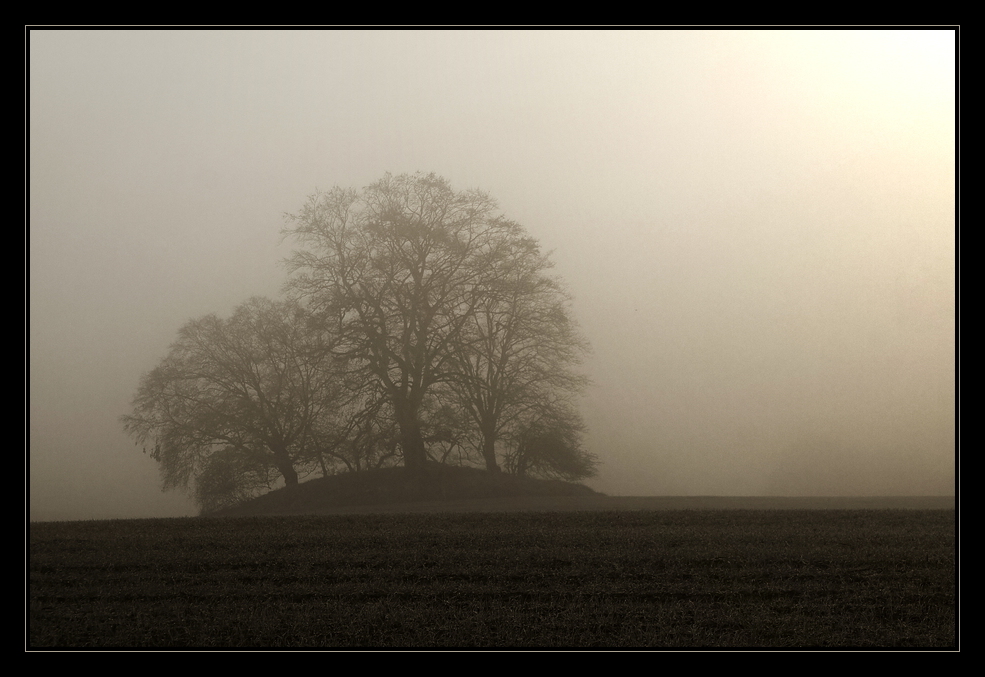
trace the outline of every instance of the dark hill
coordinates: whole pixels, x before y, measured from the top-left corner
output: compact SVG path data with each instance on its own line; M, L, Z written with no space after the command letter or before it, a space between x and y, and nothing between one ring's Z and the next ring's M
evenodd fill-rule
M491 498L562 497L600 497L604 496L583 485L563 481L522 478L504 473L492 473L479 469L435 464L428 465L426 483L414 482L403 467L341 474L303 482L293 490L279 489L236 506L209 513L208 516L234 516L312 514L331 512L350 506L374 506L405 503L466 501Z

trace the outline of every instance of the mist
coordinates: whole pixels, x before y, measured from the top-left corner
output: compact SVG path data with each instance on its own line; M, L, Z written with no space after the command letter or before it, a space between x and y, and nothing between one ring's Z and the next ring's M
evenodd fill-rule
M126 437L120 424L142 374L157 366L184 322L214 312L224 316L253 295L280 297L293 242L280 239L284 213L297 211L309 194L338 185L360 189L389 172L437 172L457 189L484 189L552 255L593 353L582 367L594 382L580 403L589 431L585 445L602 463L589 487L613 495L839 496L952 495L955 490L955 31L170 31L31 30L29 41L27 481L31 521L196 515L188 495L161 492L156 464Z

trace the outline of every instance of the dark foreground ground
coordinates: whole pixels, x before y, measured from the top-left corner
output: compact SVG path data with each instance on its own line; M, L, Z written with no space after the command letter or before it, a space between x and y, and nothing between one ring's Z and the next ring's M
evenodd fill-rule
M831 503L790 509L783 499L686 499L699 504L664 503L664 510L638 509L644 502L680 499L621 499L623 510L563 508L540 513L498 497L502 511L456 512L455 501L440 503L447 511L396 512L397 505L358 508L390 513L45 523L30 524L27 647L316 648L458 647L463 648L576 648L831 647L955 649L956 645L955 511L950 506L850 509ZM782 509L755 509L757 500Z

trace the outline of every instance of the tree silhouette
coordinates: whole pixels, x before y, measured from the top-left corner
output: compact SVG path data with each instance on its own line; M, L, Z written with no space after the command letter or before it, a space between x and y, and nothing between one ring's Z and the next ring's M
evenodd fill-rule
M143 377L133 402L133 412L121 418L125 429L140 444L152 443L151 455L161 466L165 489L188 486L190 480L204 473L219 485L223 471L238 481L251 474L251 482L264 474L257 468L275 468L288 486L298 485L299 472L310 472L325 442L319 438L319 423L339 397L338 380L332 368L327 334L310 329L305 313L295 304L255 298L238 307L227 321L213 314L186 323L161 364Z
M165 489L195 485L196 497L205 511L246 500L282 478L289 488L318 468L325 475L379 468L402 460L412 477L425 482L428 461L482 464L489 471L572 479L594 475L596 458L580 446L584 427L573 401L588 382L575 369L589 349L571 316L570 299L559 280L551 275L552 262L520 225L498 214L495 200L478 190L455 191L438 175L386 175L362 191L338 188L311 196L284 231L301 245L289 261L288 302L255 298L237 308L227 321L213 314L186 323L163 361L143 378L123 426L160 463Z
M478 303L463 332L456 337L454 356L458 373L451 383L480 433L480 450L488 471L498 472L497 445L504 433L521 425L546 402L575 395L587 385L587 379L573 370L588 349L569 313L569 298L557 280L546 274L552 265L532 239L524 238L513 243L513 252L501 262L494 288Z
M338 188L312 196L299 213L288 217L295 227L287 231L306 247L293 255L291 291L338 336L335 354L375 377L388 397L398 428L405 467L422 473L428 456L421 420L422 406L436 385L457 380L462 362L457 353L470 340L477 310L502 289L510 258L530 247L520 225L494 214L497 205L487 194L473 190L454 192L445 180L432 174L387 176L360 192Z

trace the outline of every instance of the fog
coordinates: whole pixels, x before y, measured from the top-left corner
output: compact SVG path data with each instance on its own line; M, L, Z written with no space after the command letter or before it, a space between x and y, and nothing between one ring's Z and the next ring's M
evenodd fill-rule
M594 351L583 367L594 383L580 403L601 472L586 484L611 495L950 495L955 482L955 40L953 31L40 31L29 32L27 483L30 520L181 516L197 513L189 496L161 492L157 465L128 439L120 426L142 374L157 366L184 322L212 312L225 316L253 294L279 298L293 242L280 240L284 213L298 211L308 195L337 185L361 188L389 173L436 172L458 189L481 188L548 250L574 299L574 313Z

